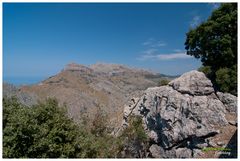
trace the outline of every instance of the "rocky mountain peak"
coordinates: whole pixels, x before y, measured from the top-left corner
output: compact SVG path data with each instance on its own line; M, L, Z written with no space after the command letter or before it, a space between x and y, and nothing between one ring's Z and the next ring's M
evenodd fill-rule
M100 73L105 74L113 75L117 74L122 73L128 70L129 69L121 65L115 64L99 63L97 63L90 66L90 68L94 70L96 73Z
M87 72L92 72L94 71L90 68L80 64L72 63L70 63L66 65L64 69L64 71L72 71Z
M132 73L130 74L136 73L141 74L139 73L144 74L155 74L153 73L152 72L141 69L133 68L123 65L119 64L103 63L97 63L92 65L89 67L95 71L95 72L102 73L107 73L111 75L113 75L125 73Z

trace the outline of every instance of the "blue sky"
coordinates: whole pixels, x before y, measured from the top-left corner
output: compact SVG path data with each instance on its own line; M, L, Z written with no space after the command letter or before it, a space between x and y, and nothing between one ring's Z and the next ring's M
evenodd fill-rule
M148 69L160 73L172 75L177 75L197 68L201 65L200 61L185 54L184 45L186 32L208 18L211 14L212 10L218 6L217 4L201 3L123 3L121 4L93 3L5 3L3 5L3 77L5 81L9 81L13 83L28 83L41 80L57 73L63 69L65 65L71 62L87 65L93 64L99 62L123 64L128 66Z

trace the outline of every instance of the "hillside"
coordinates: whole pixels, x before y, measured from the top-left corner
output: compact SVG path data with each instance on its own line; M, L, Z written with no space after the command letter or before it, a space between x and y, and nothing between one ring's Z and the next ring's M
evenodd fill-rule
M7 98L16 97L19 101L19 102L28 106L30 106L36 104L37 102L38 97L33 93L30 93L24 92L19 88L14 86L14 85L7 83L3 83L3 97Z
M97 111L101 110L111 116L110 121L115 125L121 123L121 121L123 110L123 106L127 101L130 96L137 95L141 94L141 92L149 87L157 86L159 81L163 78L160 74L155 74L145 70L130 68L122 65L112 64L95 64L88 67L81 65L72 63L67 65L61 72L43 81L38 84L30 86L23 86L20 90L25 93L34 94L38 96L40 100L44 100L48 97L56 97L61 104L67 103L66 104L68 108L68 115L76 120L80 119L83 115L91 118L95 115ZM168 77L164 77L165 79Z
M106 157L129 158L237 158L237 97L228 93L223 93L215 90L211 81L206 77L204 73L197 71L190 71L171 81L166 85L158 86L153 84L158 84L151 79L157 79L156 74L141 70L128 68L120 65L99 64L88 67L76 64L69 64L58 74L36 85L17 88L8 84L4 84L3 89L4 98L7 97L16 96L24 106L20 104L15 100L7 99L3 99L4 105L4 126L5 133L4 138L5 142L4 147L8 149L12 149L11 145L6 143L12 143L11 138L16 139L16 143L21 146L25 138L37 137L39 139L51 137L50 142L45 142L46 146L39 141L40 147L50 147L51 143L61 146L67 150L59 153L58 148L54 148L55 152L53 156L51 148L47 149L38 153L32 153L32 148L28 147L23 151L15 148L9 155L8 150L4 151L4 155L10 157L27 155L31 157L35 156L46 157L45 153L51 157L55 156L62 157L62 152L65 156L80 157L97 157L102 158ZM67 154L69 144L55 139L60 137L62 141L70 136L74 136L74 140L71 141L72 150L77 153L72 154ZM61 114L61 118L69 123L73 123L75 128L68 130L69 125L60 122L58 114ZM58 100L62 105L66 104L68 115L76 121L67 118L65 110L58 105ZM53 125L57 129L65 125L65 131L61 134L51 127ZM34 104L38 98L41 102L28 109L25 105ZM17 131L16 135L12 136L12 125L16 126ZM86 146L84 149L87 153L76 148L76 143L80 146ZM45 104L41 103L48 97L54 97L58 99L48 99ZM36 143L34 138L30 145L35 147ZM104 116L102 112L108 114L108 118ZM19 135L23 135L23 140L19 139ZM53 135L45 130L53 131ZM35 131L36 127L43 130ZM83 119L87 115L87 120ZM19 154L14 153L19 150ZM80 156L77 154L84 154Z

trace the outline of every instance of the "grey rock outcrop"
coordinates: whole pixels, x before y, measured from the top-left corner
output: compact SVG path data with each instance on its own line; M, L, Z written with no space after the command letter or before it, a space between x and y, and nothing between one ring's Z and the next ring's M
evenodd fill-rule
M237 97L228 93L217 92L217 95L222 102L225 106L228 111L230 112L237 113Z
M228 125L228 122L225 117L227 110L232 109L236 102L236 99L231 99L234 97L228 95L222 99L221 99L216 95L211 82L203 73L196 71L191 71L172 81L166 86L148 88L140 98L141 99L134 98L129 106L125 106L124 113L124 119L123 123L126 127L127 125L129 115L134 115L141 116L143 121L143 125L148 136L152 144L149 149L152 157L163 158L187 158L196 157L200 154L201 150L198 150L207 146L207 138L212 137L220 133L219 128L220 127ZM226 106L226 103L228 103L230 107Z
M210 94L214 92L211 81L205 77L204 73L196 71L191 71L189 72L184 74L180 77L170 82L169 85L173 87L173 89L174 89L181 93L185 93L193 95L205 95Z

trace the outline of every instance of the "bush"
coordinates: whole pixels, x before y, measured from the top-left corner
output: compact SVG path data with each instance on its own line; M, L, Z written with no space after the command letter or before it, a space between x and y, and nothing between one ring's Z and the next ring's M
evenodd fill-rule
M95 115L92 122L91 133L96 136L98 137L99 136L103 136L107 134L107 132L108 128L107 130L108 122L108 117L104 111L99 107L101 106L99 106Z
M129 157L140 158L147 157L147 152L146 152L148 145L148 137L144 130L144 128L142 124L142 118L139 116L130 116L128 122L129 124L127 128L122 132L122 136L119 137L122 138L123 143L122 144L124 147L124 157Z
M66 116L66 107L61 107L55 99L49 99L44 103L40 103L31 107L27 107L20 104L16 98L9 99L3 98L3 157L6 158L113 158L117 156L121 149L122 145L120 138L113 137L107 133L107 117L101 113L97 113L94 120L91 129L88 125L82 124L77 126L73 121Z
M49 99L44 103L41 103L30 108L22 105L15 99L5 99L4 97L3 102L3 125L4 123L3 132L3 157L6 158L56 158L75 157L77 152L80 150L76 142L78 133L77 129L73 122L66 116L63 108L58 106L57 100Z
M142 122L142 118L139 116L130 116L129 121L129 126L125 129L124 134L126 136L129 138L134 140L138 140L140 142L146 142L148 139L143 127Z
M161 86L168 85L168 84L170 81L166 79L161 79L158 85Z
M99 109L94 118L91 126L84 124L78 125L66 116L66 107L61 107L55 99L48 99L45 103L40 103L31 107L27 107L18 102L16 98L7 99L3 97L3 157L6 158L106 158L127 157L120 155L124 148L132 146L139 148L143 151L145 145L148 139L144 131L142 124L142 119L139 117L130 117L129 122L129 127L125 129L121 136L117 137L110 135L108 129L108 119L107 115ZM86 119L87 123L91 121Z

